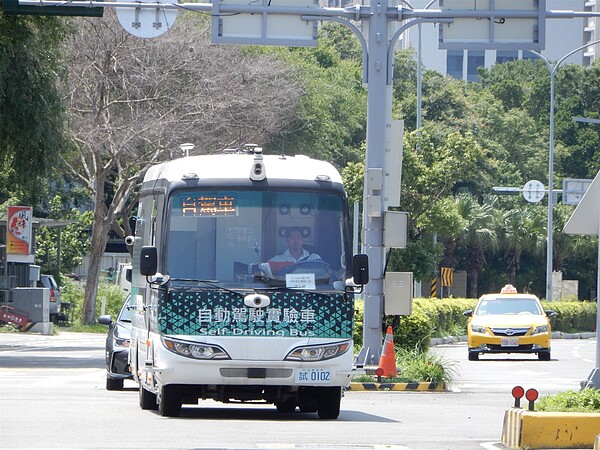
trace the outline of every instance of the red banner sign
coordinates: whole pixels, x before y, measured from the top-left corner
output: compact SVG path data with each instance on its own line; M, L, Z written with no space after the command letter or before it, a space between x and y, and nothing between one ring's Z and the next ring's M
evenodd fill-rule
M32 207L12 206L8 206L7 233L7 254L16 254L27 255L31 253L32 229Z

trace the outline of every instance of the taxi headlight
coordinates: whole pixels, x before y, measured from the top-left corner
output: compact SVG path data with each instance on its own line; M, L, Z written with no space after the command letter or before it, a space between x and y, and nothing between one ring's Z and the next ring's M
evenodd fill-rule
M476 325L471 325L471 331L474 333L483 334L487 334L486 328L482 326Z
M532 334L544 334L548 332L548 325L540 325L542 326L537 326L533 329Z
M344 342L338 344L315 346L307 346L299 347L293 350L286 356L285 360L304 361L320 361L330 359L344 354L350 347L350 342Z
M229 355L221 348L215 345L204 344L182 341L163 337L162 342L167 349L176 354L182 356L195 359L230 359Z

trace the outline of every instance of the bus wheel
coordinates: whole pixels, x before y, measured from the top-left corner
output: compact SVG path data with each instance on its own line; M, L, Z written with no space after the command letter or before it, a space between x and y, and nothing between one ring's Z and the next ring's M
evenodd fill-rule
M174 385L166 385L161 388L161 394L158 401L159 407L159 411L162 416L171 417L175 417L180 415L182 403L180 391L178 386Z
M317 399L317 412L320 419L337 419L340 411L341 393L341 387L335 387L333 388L322 388L319 393Z
M291 413L295 411L296 407L296 402L294 398L283 401L274 403L278 412L283 413Z
M142 410L157 410L157 398L155 394L143 388L140 379L139 392L139 404Z
M305 399L299 403L299 408L302 413L313 413L318 411L318 407L316 399Z

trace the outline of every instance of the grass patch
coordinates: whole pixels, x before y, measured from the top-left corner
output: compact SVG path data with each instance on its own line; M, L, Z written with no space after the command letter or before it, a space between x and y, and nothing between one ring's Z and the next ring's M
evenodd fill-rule
M60 331L74 332L97 333L107 333L108 327L104 325L98 324L83 324L78 321L75 321L74 324L67 327L60 327Z
M408 350L406 349L400 349L397 354L398 365L402 377L411 379L415 382L446 383L450 383L455 373L455 363L444 359L439 355L421 351L417 348Z
M592 389L585 389L581 391L568 391L544 397L536 403L536 410L550 412L573 412L596 413L600 413L600 390Z
M449 384L452 380L456 371L456 363L445 359L438 355L423 351L419 347L409 350L396 348L398 377L382 378L382 382L391 383L419 383L423 382L434 383L444 383ZM352 382L376 382L377 377L370 375L359 375L353 378Z
M0 333L13 333L21 331L20 327L16 325L8 323L4 323L0 324Z

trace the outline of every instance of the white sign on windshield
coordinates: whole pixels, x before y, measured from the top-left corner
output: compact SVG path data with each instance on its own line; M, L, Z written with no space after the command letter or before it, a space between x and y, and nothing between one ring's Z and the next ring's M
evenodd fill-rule
M314 273L294 273L292 274L286 274L286 287L293 289L316 289L315 277Z

